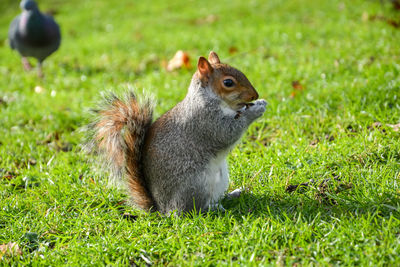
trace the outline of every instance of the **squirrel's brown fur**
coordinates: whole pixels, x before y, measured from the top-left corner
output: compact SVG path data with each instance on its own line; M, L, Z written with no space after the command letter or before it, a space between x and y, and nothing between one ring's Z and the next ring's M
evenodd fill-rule
M125 176L129 191L134 203L141 209L148 210L154 206L152 198L143 179L141 161L141 152L144 141L146 132L152 121L152 107L149 101L144 101L140 105L134 94L131 92L122 100L113 94L104 97L103 106L94 112L97 113L97 120L90 125L93 131L92 147L102 155L105 161L110 167L114 176Z

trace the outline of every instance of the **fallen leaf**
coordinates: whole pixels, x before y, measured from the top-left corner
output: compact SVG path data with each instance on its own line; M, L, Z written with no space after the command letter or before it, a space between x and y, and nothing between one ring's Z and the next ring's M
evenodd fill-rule
M390 25L396 28L399 28L400 26L400 22L396 21L392 19L387 19L386 22Z
M22 254L22 250L21 250L16 242L8 242L10 243L0 245L0 259L4 256L13 256L20 255Z
M374 122L372 125L372 127L377 128L382 126L382 123L378 122Z
M385 126L380 122L374 122L373 124L367 127L367 129L372 130L372 129L376 129L380 130L385 133L386 131L384 127L381 126ZM395 132L399 132L400 130L400 123L396 123L398 124L385 124L386 127L390 127Z
M400 128L400 123L396 124L388 124L386 125L390 127L394 130L392 131L399 132Z
M233 55L234 54L238 52L238 49L235 47L233 46L229 48L229 54Z
M188 69L191 67L190 63L190 59L189 54L181 50L180 50L178 51L177 51L173 58L168 62L167 67L167 71L171 71L184 67Z
M377 129L381 129L382 127L382 123L380 122L374 122L373 124L367 127L368 130ZM382 129L383 132L385 132L385 129Z
M386 18L385 16L377 15L373 15L369 17L369 20L374 21L374 20L378 20L383 21L392 26L396 28L399 28L400 26L400 21L392 20L394 19Z
M293 98L297 95L302 91L304 90L304 88L300 83L298 80L294 80L296 81L292 81L292 86L294 90L291 92L290 97Z
M127 201L124 200L120 201L114 204L117 206L122 206L126 204L126 202Z
M292 83L292 87L296 90L302 90L304 89L302 85L301 85L299 81L293 81Z
M8 171L4 169L0 169L0 177L3 179L10 180L14 179L17 175L14 172Z
M393 9L398 10L396 11L400 10L400 0L392 0L392 3Z

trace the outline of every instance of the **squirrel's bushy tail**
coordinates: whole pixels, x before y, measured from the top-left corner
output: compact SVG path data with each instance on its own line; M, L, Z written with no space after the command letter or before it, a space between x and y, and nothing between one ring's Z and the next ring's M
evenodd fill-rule
M141 153L146 131L150 127L152 120L153 106L149 99L144 99L140 105L135 95L133 92L127 92L124 98L118 98L114 93L108 93L104 98L103 102L99 108L95 110L96 118L94 122L90 124L92 135L89 145L90 150L94 150L102 156L106 164L109 166L114 177L119 178L125 178L131 196L135 204L141 209L148 210L152 208L154 203L143 179L141 161Z

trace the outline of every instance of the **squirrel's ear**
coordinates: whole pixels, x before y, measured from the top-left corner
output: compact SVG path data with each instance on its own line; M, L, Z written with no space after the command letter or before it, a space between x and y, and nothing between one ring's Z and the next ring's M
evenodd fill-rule
M219 64L220 62L220 60L217 54L213 51L211 51L209 55L208 59L211 64Z
M197 67L199 72L202 77L208 77L213 71L213 69L210 64L205 57L200 57L198 61L198 65Z

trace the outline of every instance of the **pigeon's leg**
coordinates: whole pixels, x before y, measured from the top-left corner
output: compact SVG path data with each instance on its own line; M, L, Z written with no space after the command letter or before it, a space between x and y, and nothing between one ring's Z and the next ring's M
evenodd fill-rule
M39 61L38 64L38 76L41 78L45 77L44 76L42 69L42 61Z
M22 63L25 70L28 71L32 69L32 67L27 58L26 57L22 57Z

